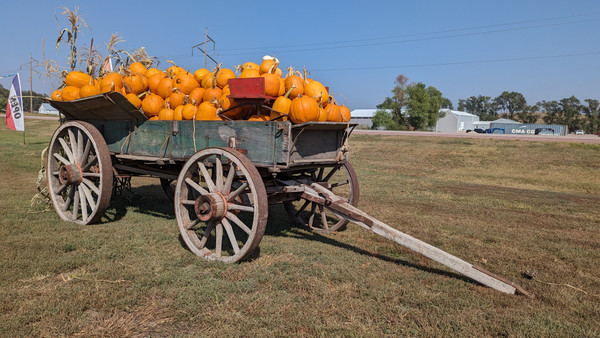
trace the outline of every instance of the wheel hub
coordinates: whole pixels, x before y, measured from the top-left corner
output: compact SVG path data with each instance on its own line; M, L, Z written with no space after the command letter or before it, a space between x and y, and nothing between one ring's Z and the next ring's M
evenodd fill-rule
M197 216L200 220L205 222L210 220L217 221L223 218L227 211L227 202L225 198L222 194L218 193L211 193L202 195L197 198L194 207L195 212Z
M78 165L74 164L68 165L62 165L59 169L59 173L58 177L61 184L79 184L82 180L81 169Z

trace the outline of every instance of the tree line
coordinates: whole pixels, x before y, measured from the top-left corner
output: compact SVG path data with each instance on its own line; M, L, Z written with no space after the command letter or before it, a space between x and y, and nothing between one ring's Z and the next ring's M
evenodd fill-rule
M45 98L48 98L48 95L35 92L26 91L22 91L22 95L23 109L24 112L28 112L32 111L31 109L30 96L33 96L32 102L33 106L33 111L38 111ZM8 98L10 91L3 87L0 83L0 111L5 112Z
M491 121L501 118L508 118L524 123L539 123L567 125L571 131L581 129L589 133L595 133L600 131L600 102L595 99L586 99L582 101L573 96L559 100L547 101L543 100L533 105L528 104L522 93L511 91L504 91L495 98L482 95L474 96L459 100L457 109L479 116L481 121ZM396 78L394 87L391 91L393 95L385 98L384 102L376 106L378 109L372 119L374 129L381 127L391 130L425 130L434 128L437 121L445 115L441 108L454 109L451 101L443 96L442 92L431 86L427 86L421 82L408 84L408 78L401 74Z

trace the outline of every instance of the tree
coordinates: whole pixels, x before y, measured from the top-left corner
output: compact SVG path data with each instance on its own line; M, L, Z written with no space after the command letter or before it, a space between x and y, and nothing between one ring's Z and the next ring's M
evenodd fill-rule
M452 101L447 98L443 97L442 99L442 103L441 108L446 109L454 110Z
M526 108L522 111L517 113L517 119L523 123L526 123L531 124L536 123L538 117L536 114L538 108L537 104L532 106L526 106Z
M521 113L525 112L528 107L525 97L521 93L515 92L511 92L503 91L499 96L494 99L494 103L498 106L496 107L509 117L507 118L514 119L515 114Z
M587 104L587 106L582 106L582 109L587 119L583 127L587 133L595 133L600 131L600 101L593 99L588 99L584 100Z
M386 97L383 103L376 106L379 109L390 109L392 118L398 126L405 124L403 113L403 108L406 104L406 85L408 81L407 77L401 74L396 77L394 88L390 91L394 94L390 97Z
M543 121L548 124L556 124L560 123L560 117L561 113L560 110L560 106L558 102L554 100L548 101L543 100L537 103L537 106L546 114L543 118Z
M570 130L574 130L581 129L584 124L581 115L581 111L584 110L579 100L576 97L572 96L568 98L564 98L559 101L542 101L537 103L547 115L543 118L544 122L550 124L566 124Z
M496 104L492 101L491 102L491 97L479 95L478 97L472 96L465 100L459 99L458 110L463 111L479 116L480 120L485 121L489 121L493 120L497 118L496 108L497 108Z
M430 127L434 127L438 119L446 114L440 111L443 99L442 93L434 87L426 87L424 83L419 82L419 83L409 85L406 89L407 122L416 130L421 130Z
M403 125L399 124L394 118L392 113L386 110L382 109L378 109L375 113L372 118L372 129L378 129L382 127L388 130L406 130L407 128Z

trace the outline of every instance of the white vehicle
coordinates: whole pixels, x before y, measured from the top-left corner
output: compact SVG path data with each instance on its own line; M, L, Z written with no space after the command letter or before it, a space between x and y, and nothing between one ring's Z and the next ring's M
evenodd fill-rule
M585 134L583 130L576 130L575 135L583 135Z

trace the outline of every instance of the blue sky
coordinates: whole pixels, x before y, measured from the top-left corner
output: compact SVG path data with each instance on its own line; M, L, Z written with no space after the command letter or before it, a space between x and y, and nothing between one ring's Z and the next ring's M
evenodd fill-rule
M600 1L513 0L501 1L329 1L147 1L56 1L48 0L14 1L1 0L4 14L0 24L4 45L0 54L0 75L21 71L22 87L29 89L29 72L23 65L29 61L29 56L42 61L42 39L46 42L46 57L67 68L66 44L56 51L55 44L59 31L55 16L65 28L67 23L61 12L63 5L74 10L76 6L91 29L83 29L79 46L89 45L91 37L102 53L112 33L118 33L125 41L120 47L128 51L144 46L150 54L160 58L159 68L166 68L169 58L190 71L204 67L204 56L191 56L191 47L203 41L205 28L216 43L212 55L226 67L232 68L247 61L259 62L264 54L278 56L282 66L307 67L312 77L324 83L337 98L351 109L373 108L389 96L397 75L404 74L413 82L421 82L437 88L456 105L459 98L481 95L496 97L504 90L522 92L530 105L542 100L557 100L575 95L579 100L600 97ZM49 94L53 88L45 77L33 76L33 90ZM0 84L9 88L11 79L1 79Z

